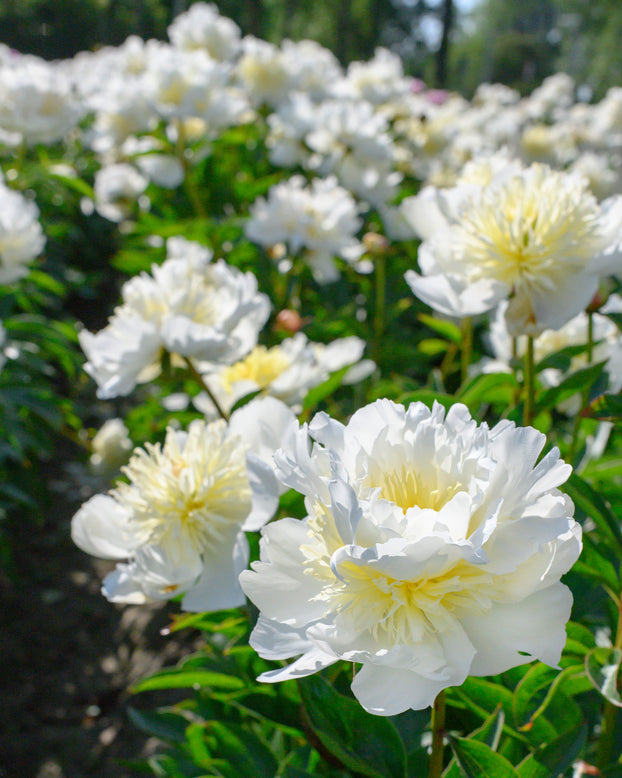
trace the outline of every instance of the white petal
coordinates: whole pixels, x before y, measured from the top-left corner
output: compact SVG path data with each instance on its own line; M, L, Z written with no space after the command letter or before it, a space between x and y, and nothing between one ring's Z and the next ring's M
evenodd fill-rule
M432 705L438 693L454 683L450 680L428 679L412 671L368 664L360 669L352 683L352 692L365 710L372 714L387 716L396 715L410 709L423 709Z
M265 561L253 562L251 571L244 571L240 577L240 583L244 592L268 618L282 621L290 626L302 626L322 616L325 607L312 599L322 590L322 582L312 576L305 574L304 556L299 547L309 542L306 523L295 519L287 518L264 527L261 546L262 560L269 558L269 562Z
M319 649L314 648L287 667L271 671L265 672L258 677L258 680L264 682L275 682L303 677L310 675L336 662L338 658L334 656L327 654Z
M295 629L276 621L270 620L260 615L249 640L250 644L262 658L280 660L303 654L310 651L315 645L307 638L305 629Z
M269 521L274 515L278 507L280 487L273 470L269 465L260 459L251 452L247 452L246 457L247 471L251 488L251 495L252 507L251 512L244 523L242 528L246 531L256 531Z
M71 528L71 535L73 542L85 552L104 559L123 559L129 557L140 541L133 535L130 526L131 513L109 495L98 494L88 500L78 511L72 519Z
M566 640L565 624L569 619L573 596L565 585L559 583L535 593L521 602L513 604L495 603L487 613L478 615L465 614L461 620L466 631L477 652L471 668L471 675L493 675L536 659L556 667Z
M449 316L458 317L470 316L483 313L493 308L506 296L509 290L506 285L491 279L482 279L473 283L465 284L458 276L441 275L421 276L412 270L408 270L404 276L412 291L416 296L438 312Z
M203 611L214 611L237 607L245 603L245 598L239 583L239 575L248 563L249 550L247 541L244 533L239 533L236 538L232 549L222 548L216 549L214 553L205 558L203 571L195 585L187 591L182 601L183 610L198 612Z

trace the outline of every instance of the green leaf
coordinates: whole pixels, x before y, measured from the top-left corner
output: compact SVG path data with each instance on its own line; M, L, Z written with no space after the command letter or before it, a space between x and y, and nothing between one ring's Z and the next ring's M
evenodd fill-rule
M595 647L595 638L591 631L585 626L576 622L568 622L566 627L567 639L564 655L573 654L584 657L591 649Z
M554 701L556 695L562 694L563 702L562 710L568 712L571 702L565 697L568 692L577 693L589 689L589 684L585 676L583 665L573 664L560 672L538 662L530 668L517 686L514 695L514 711L516 725L522 729L531 729L538 718L544 714ZM552 706L546 717L554 724L558 724L554 720L556 707Z
M234 412L247 404L261 393L264 390L260 389L254 390L240 398L236 401L229 412L229 416Z
M328 379L310 390L303 402L303 411L307 411L313 409L323 400L335 392L341 385L345 375L351 367L348 365L330 375Z
M140 730L152 736L167 740L178 742L185 742L185 732L188 725L188 720L180 714L164 709L153 711L145 711L129 706L127 710L128 716L132 723Z
M506 405L512 405L519 389L518 383L514 375L510 373L489 373L476 376L460 389L457 395L457 400L476 410L479 405L486 404L502 403Z
M444 337L446 339L458 344L460 344L462 340L462 333L459 327L452 322L447 320L436 318L428 314L422 313L418 315L418 319L428 327Z
M564 485L563 490L584 513L588 517L593 520L604 539L609 540L616 550L618 555L622 555L622 532L620 528L619 521L614 515L603 497L583 479L577 473L573 473Z
M513 696L511 691L500 684L478 677L468 677L460 687L452 687L447 691L448 699L455 706L457 699L465 709L472 711L485 720L496 711L498 704L502 705L506 718L512 716L513 710Z
M428 357L434 357L447 351L448 345L447 341L435 338L429 338L422 340L418 343L417 348L418 352Z
M570 370L572 359L578 355L585 353L588 349L588 343L565 347L546 356L535 365L536 372L551 368L563 371L564 373Z
M604 361L598 363L576 371L562 381L558 386L549 388L541 393L537 399L536 404L536 413L552 408L567 399L579 393L589 392L596 383L603 372Z
M585 723L581 722L578 726L564 733L548 743L544 744L537 749L517 766L517 774L522 778L549 778L561 775L569 768L578 756L583 748L586 740L587 728Z
M506 758L492 750L489 746L478 740L462 738L450 737L450 745L458 764L466 778L517 778L517 773L513 766Z
M620 675L620 669L622 662L622 650L618 648L597 647L588 652L585 658L585 667L587 675L593 685L613 706L622 707L622 699L619 692L622 682Z
M270 750L254 733L239 726L231 724L226 725L216 721L210 721L206 727L210 735L210 744L213 736L217 743L216 747L212 746L212 751L216 751L218 757L226 759L227 763L233 767L236 778L257 778L257 776L274 776L278 768L277 762Z
M456 403L456 399L451 395L438 392L428 389L420 389L404 394L398 398L398 402L406 406L406 407L412 403L417 402L422 402L426 405L431 408L435 401L439 403L448 409Z
M207 747L206 740L206 727L205 723L199 722L195 722L188 725L185 733L186 741L192 760L200 767L209 769L213 763L213 759L211 754Z
M64 176L48 171L48 175L62 183L68 188L73 190L82 195L92 200L95 200L95 193L93 188L86 182L82 179L77 177Z
M406 774L406 757L404 746L394 725L388 719L367 713L357 702L338 693L320 676L315 675L299 680L299 688L310 726L325 748L350 769L372 778L403 778Z
M164 670L139 682L130 688L130 693L136 693L158 689L185 688L199 689L205 687L210 687L227 690L238 690L245 687L244 681L237 677L220 673L204 670L180 670L175 668Z
M472 733L468 738L483 742L494 751L498 751L497 750L502 733L505 720L505 715L500 704L496 710L484 723L481 727ZM443 778L461 778L462 772L455 757L443 774Z

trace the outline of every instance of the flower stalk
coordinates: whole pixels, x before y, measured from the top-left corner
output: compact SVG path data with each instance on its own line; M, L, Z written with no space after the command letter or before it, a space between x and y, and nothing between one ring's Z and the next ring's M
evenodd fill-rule
M374 258L375 276L375 306L373 324L373 332L374 336L373 347L373 359L378 365L382 350L382 344L385 327L386 289L386 257L382 254L378 253Z
M468 377L468 371L470 364L472 351L473 337L473 325L471 317L465 317L462 321L462 333L461 356L461 381L463 385Z
M220 417L226 421L229 421L229 416L221 406L207 383L190 358L184 357L185 362L192 375L198 382L207 394L210 400L211 401Z
M531 336L527 336L527 345L524 362L524 393L523 424L526 426L532 424L534 416L535 396L535 370L534 347L534 338Z
M604 705L602 722L601 723L601 732L598 745L596 760L596 766L602 770L610 763L614 744L614 734L616 726L617 712L617 706L608 700L606 700ZM617 649L622 650L622 593L618 599L618 621L616 635L613 647L614 652Z
M443 767L443 745L445 730L445 691L443 690L437 696L432 707L431 727L432 729L432 749L429 763L428 778L441 778Z

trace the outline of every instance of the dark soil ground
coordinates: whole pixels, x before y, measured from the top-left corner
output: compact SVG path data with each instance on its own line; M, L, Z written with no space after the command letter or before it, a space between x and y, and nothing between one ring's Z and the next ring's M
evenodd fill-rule
M69 533L71 516L76 508L60 500L58 516L41 526L25 525L14 543L14 572L10 577L0 572L0 778L127 778L139 774L122 762L151 754L161 745L136 729L127 718L127 706L132 700L128 686L194 649L192 635L161 636L160 629L166 625L175 606L116 606L107 602L99 591L102 578L111 565L93 560L73 545Z

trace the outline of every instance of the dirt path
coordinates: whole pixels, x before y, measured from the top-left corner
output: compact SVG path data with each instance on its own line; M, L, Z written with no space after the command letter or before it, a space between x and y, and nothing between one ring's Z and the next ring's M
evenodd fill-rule
M15 544L17 576L0 578L0 778L127 778L137 774L119 763L123 759L133 759L153 751L158 744L141 733L127 719L128 685L192 650L188 634L178 639L159 635L174 607L169 604L157 607L132 606L118 607L107 602L99 592L101 579L109 567L88 557L70 542L68 518L37 530L29 525Z

